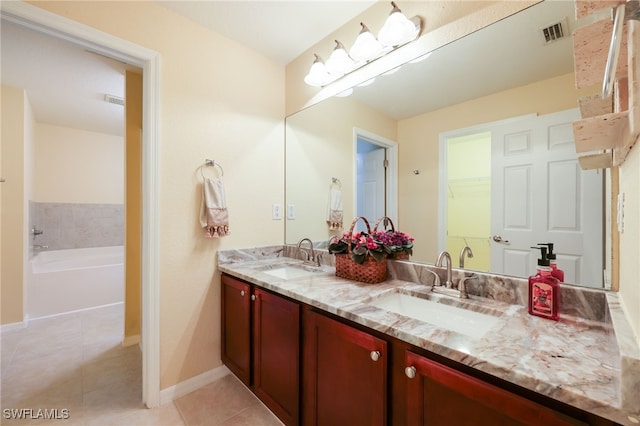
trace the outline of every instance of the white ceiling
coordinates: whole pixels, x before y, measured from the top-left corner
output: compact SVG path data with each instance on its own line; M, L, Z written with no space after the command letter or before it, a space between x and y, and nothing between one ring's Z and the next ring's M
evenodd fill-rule
M104 94L123 96L123 75L127 65L15 26L3 21L0 42L2 83L26 89L37 121L112 134L123 134L123 107L104 102ZM389 100L398 89L383 77L366 91L357 88L356 93L363 101L374 102L375 107L399 119L423 111L422 100L431 102L427 108L432 109L454 100L461 101L463 96L454 93L453 88L464 86L476 96L514 84L522 84L524 73L530 75L536 70L549 74L548 65L539 67L538 55L550 50L559 52L550 64L562 66L562 72L569 72L572 67L571 39L562 40L563 47L543 48L535 31L537 27L568 16L572 32L573 1L545 1L556 6L551 14L536 18L520 19L516 26L479 42L469 36L465 39L471 50L439 54L442 58L437 61L427 60L428 68L439 68L439 73L425 79L424 65L403 67L403 85L413 90L411 95L396 103ZM371 5L373 0L349 1L263 0L259 1L180 1L160 2L166 7L215 31L250 47L282 64L287 63ZM472 57L487 57L493 61L484 69L489 73L481 75L479 67L474 79L456 76L454 71L470 68L473 61ZM507 65L493 55L508 51L510 56L508 74ZM431 82L431 87L418 87L414 75ZM526 30L516 37L512 33L517 29ZM450 82L441 79L452 77L457 79ZM513 67L518 64L525 68L519 70ZM510 82L513 75L521 77Z

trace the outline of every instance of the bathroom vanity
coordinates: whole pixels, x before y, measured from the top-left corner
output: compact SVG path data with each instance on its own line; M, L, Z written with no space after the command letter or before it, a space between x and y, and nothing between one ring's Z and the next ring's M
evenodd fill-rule
M218 261L222 277L222 361L286 424L332 425L501 424L559 425L572 424L633 424L640 419L639 379L640 352L613 293L568 288L564 294L568 310L559 323L528 315L526 307L526 281L454 270L455 278L466 277L470 298L465 300L431 292L432 273L426 273L427 265L408 262L389 262L390 278L379 284L365 284L338 278L330 264L333 256L323 254L324 265L318 268L304 266L300 260L282 255L282 246L220 253ZM422 316L422 311L437 313L431 318Z

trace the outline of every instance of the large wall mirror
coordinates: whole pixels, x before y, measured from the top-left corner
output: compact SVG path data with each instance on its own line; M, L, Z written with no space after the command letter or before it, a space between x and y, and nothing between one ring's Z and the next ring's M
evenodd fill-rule
M559 265L566 272L565 282L605 289L608 251L608 179L604 170L581 171L573 145L571 122L579 118L577 98L599 92L597 87L582 92L575 89L571 33L576 27L573 1L544 1L429 53L355 89L349 96L330 98L288 117L286 121L286 244L295 244L305 236L317 242L328 241L331 236L349 229L352 219L364 211L376 211L366 217L373 223L381 214L391 217L396 228L416 238L412 261L434 263L440 250L447 249L458 267L458 254L465 245L471 246L475 257L465 260L465 268L526 277L534 271L539 251L530 248L540 243L554 242ZM342 231L331 230L326 222L331 197L335 197L338 189L345 215ZM362 181L363 169L373 158L387 160L382 187L374 178ZM524 163L513 159L523 151L531 157Z

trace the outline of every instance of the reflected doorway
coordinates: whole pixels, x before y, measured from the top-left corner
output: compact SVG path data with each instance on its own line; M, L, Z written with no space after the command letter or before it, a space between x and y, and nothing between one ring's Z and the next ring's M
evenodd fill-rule
M386 216L390 217L397 228L398 225L397 218L397 143L377 135L358 129L354 129L355 159L356 188L354 201L356 216L363 216L368 220L372 228L379 217ZM358 221L355 229L361 231L366 230L363 221ZM346 217L345 228L351 225Z

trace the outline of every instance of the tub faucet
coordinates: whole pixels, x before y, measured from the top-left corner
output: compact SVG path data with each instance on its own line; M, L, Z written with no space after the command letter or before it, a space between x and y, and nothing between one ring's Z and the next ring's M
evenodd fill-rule
M445 288L452 288L452 281L451 283L452 275L452 271L451 258L450 254L446 251L442 251L439 255L436 262L435 266L441 268L442 266L443 259L446 259L447 263L446 272L446 280L444 284Z
M44 231L42 230L37 229L34 225L31 230L31 232L33 236L33 241L35 241L36 237L37 236L43 234Z
M461 251L459 257L459 267L464 269L464 264L465 256L466 254L468 258L473 258L473 254L472 250L469 246L465 245Z
M298 250L298 251L302 251L301 245L305 241L309 243L310 251L310 253L305 251L306 255L306 259L304 263L316 266L320 266L319 260L319 256L317 259L316 257L313 246L313 242L308 238L304 238L299 241L297 246Z

